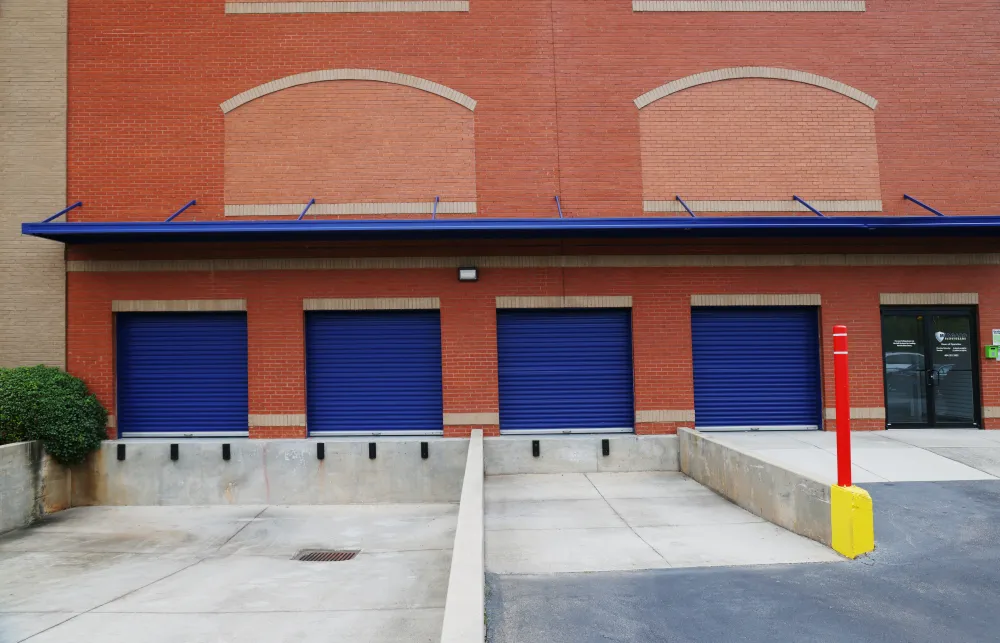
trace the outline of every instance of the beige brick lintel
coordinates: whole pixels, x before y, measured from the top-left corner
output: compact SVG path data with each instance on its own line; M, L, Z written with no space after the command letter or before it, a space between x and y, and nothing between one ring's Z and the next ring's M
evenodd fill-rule
M66 262L66 272L208 272L288 270L452 269L469 265L485 268L510 269L539 268L616 268L781 267L846 266L870 267L910 266L1000 266L1000 253L874 254L693 255L602 255L415 257L292 258L123 260L71 260Z
M867 419L871 419L884 420L886 416L884 407L851 407L851 420L856 419L860 420ZM836 408L825 408L825 418L828 420L836 420Z
M117 428L116 416L112 414L107 415L107 420L106 427L111 429Z
M248 417L248 425L251 427L302 427L306 426L306 414L250 414Z
M306 299L302 302L305 311L354 311L377 310L437 310L441 307L439 298L433 297L426 298L378 298Z
M983 412L983 417L992 419L996 418L1000 418L1000 406L984 406L982 410Z
M633 0L633 11L638 12L863 12L867 9L865 0Z
M979 303L978 293L880 293L880 305L975 305Z
M432 201L422 202L345 203L317 203L308 209L308 217L353 215L372 216L390 214L425 214L429 216L435 213L440 215L451 214L474 214L478 211L476 201L457 202L453 201L442 201L436 204ZM309 204L226 204L224 211L226 217L259 217L292 216L298 217Z
M245 299L224 299L220 300L112 300L112 312L214 312L247 311L247 304Z
M488 426L499 425L499 413L486 412L484 413L444 413L443 422L444 426Z
M695 418L695 410L648 410L644 411L635 411L635 423L656 423L679 422L694 422Z
M691 305L698 307L754 306L821 306L821 296L817 294L740 294L718 295L696 295L691 295Z
M225 9L226 14L292 14L315 13L366 13L389 12L469 12L469 0L361 0L357 1L343 0L322 2L313 0L306 2L226 2Z
M547 297L513 296L501 296L496 298L496 308L502 309L549 308L632 308L632 296L551 296Z

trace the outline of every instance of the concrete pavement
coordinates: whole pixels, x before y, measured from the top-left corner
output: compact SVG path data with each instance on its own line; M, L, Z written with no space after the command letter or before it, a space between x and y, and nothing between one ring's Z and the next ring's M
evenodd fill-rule
M973 480L991 480L1000 476L1000 431L947 429L893 430L852 433L852 474L855 483ZM788 469L830 484L836 483L836 449L834 432L796 431L787 432L711 433L712 438Z
M679 472L646 472L642 473L608 473L488 476L485 485L486 570L501 574L566 573L730 565L754 565L842 560L836 553L822 545L774 525L738 507Z
M493 643L521 643L529 640L550 643L664 642L669 643L771 643L779 641L914 643L997 641L1000 623L995 601L1000 592L1000 481L983 481L871 484L866 487L874 497L877 545L875 553L858 560L832 563L574 574L490 575L488 579L488 642Z
M375 643L405 640L437 643L440 633L458 506L453 504L430 505L268 506L206 507L97 507L72 509L50 516L35 526L0 537L0 643L40 643L100 640L105 643L188 643L255 640L281 642L345 641ZM362 549L356 560L338 563L309 563L290 560L298 550L316 548Z

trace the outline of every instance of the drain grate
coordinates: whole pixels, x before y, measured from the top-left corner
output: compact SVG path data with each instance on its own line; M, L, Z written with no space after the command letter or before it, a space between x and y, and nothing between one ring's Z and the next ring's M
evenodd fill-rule
M309 562L339 562L348 561L353 559L361 552L358 550L302 550L292 559L295 560Z

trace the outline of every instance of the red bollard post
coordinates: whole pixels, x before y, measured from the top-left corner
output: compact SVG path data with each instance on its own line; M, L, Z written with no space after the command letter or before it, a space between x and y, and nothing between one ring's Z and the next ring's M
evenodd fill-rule
M845 325L835 325L833 331L835 384L836 433L838 472L838 485L844 487L852 487L851 470L850 404L848 360L847 329Z

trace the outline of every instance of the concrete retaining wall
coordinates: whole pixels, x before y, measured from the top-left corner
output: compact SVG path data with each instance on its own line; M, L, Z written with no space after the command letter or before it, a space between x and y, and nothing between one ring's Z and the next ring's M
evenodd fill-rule
M446 439L382 439L372 440L196 440L178 441L178 460L170 460L170 440L124 440L105 443L88 463L73 470L72 505L345 504L354 503L459 502L469 441ZM325 444L325 460L317 459L317 444ZM117 460L118 444L125 444L125 461ZM230 461L223 460L222 444L230 444ZM421 459L421 442L428 442L428 459ZM376 443L376 459L369 459L369 442Z
M524 435L489 438L484 441L484 454L486 475L567 473L662 471L679 471L678 438L674 435L639 436L634 435ZM536 439L539 443L539 457L533 456L532 443ZM609 455L603 456L602 443L605 439L609 441Z
M755 456L734 449L698 432L683 428L678 433L680 448L680 470L698 482L712 489L748 511L789 530L832 547L830 485L823 483L793 472Z
M39 518L41 514L41 448L37 442L22 442L0 446L0 533L24 526Z

